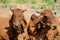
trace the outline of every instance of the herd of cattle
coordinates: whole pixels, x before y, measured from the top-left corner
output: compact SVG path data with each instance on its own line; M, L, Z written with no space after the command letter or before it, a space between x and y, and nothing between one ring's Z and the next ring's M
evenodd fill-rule
M11 9L12 14L11 18L9 22L10 27L6 28L3 28L7 30L8 31L4 34L0 35L2 39L0 40L54 40L55 35L59 35L60 37L60 24L58 18L54 16L52 11L50 10L45 9L40 12L34 11L25 10L19 9ZM1 28L1 27L0 26L0 28ZM1 32L0 31L0 33L1 33Z

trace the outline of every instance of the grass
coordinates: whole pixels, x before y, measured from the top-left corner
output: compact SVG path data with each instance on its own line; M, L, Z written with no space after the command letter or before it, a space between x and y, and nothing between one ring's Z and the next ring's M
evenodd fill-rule
M21 3L22 4L26 3L35 4L36 2L36 0L16 0L17 3Z
M44 4L42 5L34 6L36 5L31 6L31 9L41 9L45 8L45 5Z
M9 0L0 0L0 3L5 3L3 4L8 3L11 1Z
M46 8L46 6L50 6L51 8L49 9L54 10L54 0L41 0L39 1L47 4L38 4L38 6L36 6L37 2L37 0L16 0L17 3L26 4L26 3L31 4L32 4L31 9L37 9ZM33 6L33 4L34 4L34 5Z
M10 7L9 2L10 4L10 0L0 0L1 6L0 4L0 8L6 8Z
M32 6L30 7L31 9L41 9L41 8L46 8L46 6L49 6L49 8L47 9L54 10L54 0L38 0L39 2L42 2L43 4L41 4L40 3L38 4L37 0L15 0L15 3L18 3L18 4L32 4ZM16 7L14 5L9 5L9 3L11 3L12 0L0 0L0 2L2 5L0 5L0 8L9 8L9 7ZM57 7L58 10L60 10L60 6ZM45 3L45 4L44 3ZM37 6L36 6L37 5Z
M17 3L21 3L22 4L27 2L27 0L16 0Z

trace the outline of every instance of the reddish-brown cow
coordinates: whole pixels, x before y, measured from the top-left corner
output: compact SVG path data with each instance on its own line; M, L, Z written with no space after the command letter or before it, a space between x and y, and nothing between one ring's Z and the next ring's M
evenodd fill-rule
M54 30L50 30L47 35L48 39L49 40L53 40L54 35L58 32L60 35L60 32L59 27L60 29L59 25L60 27L59 22L58 18L57 18L54 16L52 11L50 10L44 9L46 10L42 10L42 13L46 15L44 16L47 16L50 22L51 27L55 27L52 29L57 28L57 31L56 29Z
M10 25L15 29L13 30L17 32L16 36L17 35L18 36L18 40L23 40L20 38L19 37L18 33L22 35L20 35L21 37L24 32L25 27L24 29L25 25L26 27L26 21L24 19L24 15L23 14L24 10L18 9L12 9L14 10L10 10L13 12L12 17L11 21L10 19Z
M37 16L34 14L31 16L31 19L29 24L27 32L28 31L28 33L30 35L30 38L31 40L36 40L36 38L35 37L36 37L36 33L38 33L36 31L37 31L36 28L40 28L40 24L36 26L37 23L39 23L40 21L42 21L42 18L45 16L43 14L39 16ZM35 35L35 37L34 36ZM34 31L35 31L35 32ZM32 39L31 38L32 38Z

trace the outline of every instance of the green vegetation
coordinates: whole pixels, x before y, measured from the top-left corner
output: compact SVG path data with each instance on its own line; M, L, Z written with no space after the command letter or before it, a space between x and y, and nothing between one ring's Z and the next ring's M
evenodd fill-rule
M0 8L6 8L10 7L9 2L10 4L10 0L0 0Z
M9 3L11 1L9 0L0 0L0 3Z
M54 0L0 0L0 8L7 8L14 7L16 6L12 5L13 3L10 2L14 1L14 3L15 3L18 4L16 3L21 4L32 4L30 8L32 9L36 9L47 8L48 6L48 9L54 10ZM56 8L60 10L60 6L58 7ZM38 2L42 2L43 4L38 3ZM12 4L10 4L10 3L11 3ZM36 5L37 5L37 6L36 7Z
M25 4L24 3L36 4L36 0L16 0L17 3Z
M16 0L17 4L18 3L24 4L22 3L27 3L28 0Z
M36 6L34 5L30 8L33 9L41 9L45 8L45 7L44 3L43 5L40 5Z

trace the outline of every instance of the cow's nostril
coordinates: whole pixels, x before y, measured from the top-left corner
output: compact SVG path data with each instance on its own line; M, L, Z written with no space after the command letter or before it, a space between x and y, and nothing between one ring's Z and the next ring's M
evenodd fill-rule
M18 27L18 25L15 25L15 27Z
M15 26L18 26L18 24L15 24Z
M57 29L56 28L56 26L52 26L55 28L53 30Z
M56 28L56 26L54 24L52 27L52 30L55 30Z
M15 25L14 28L17 29L18 27L18 25Z

